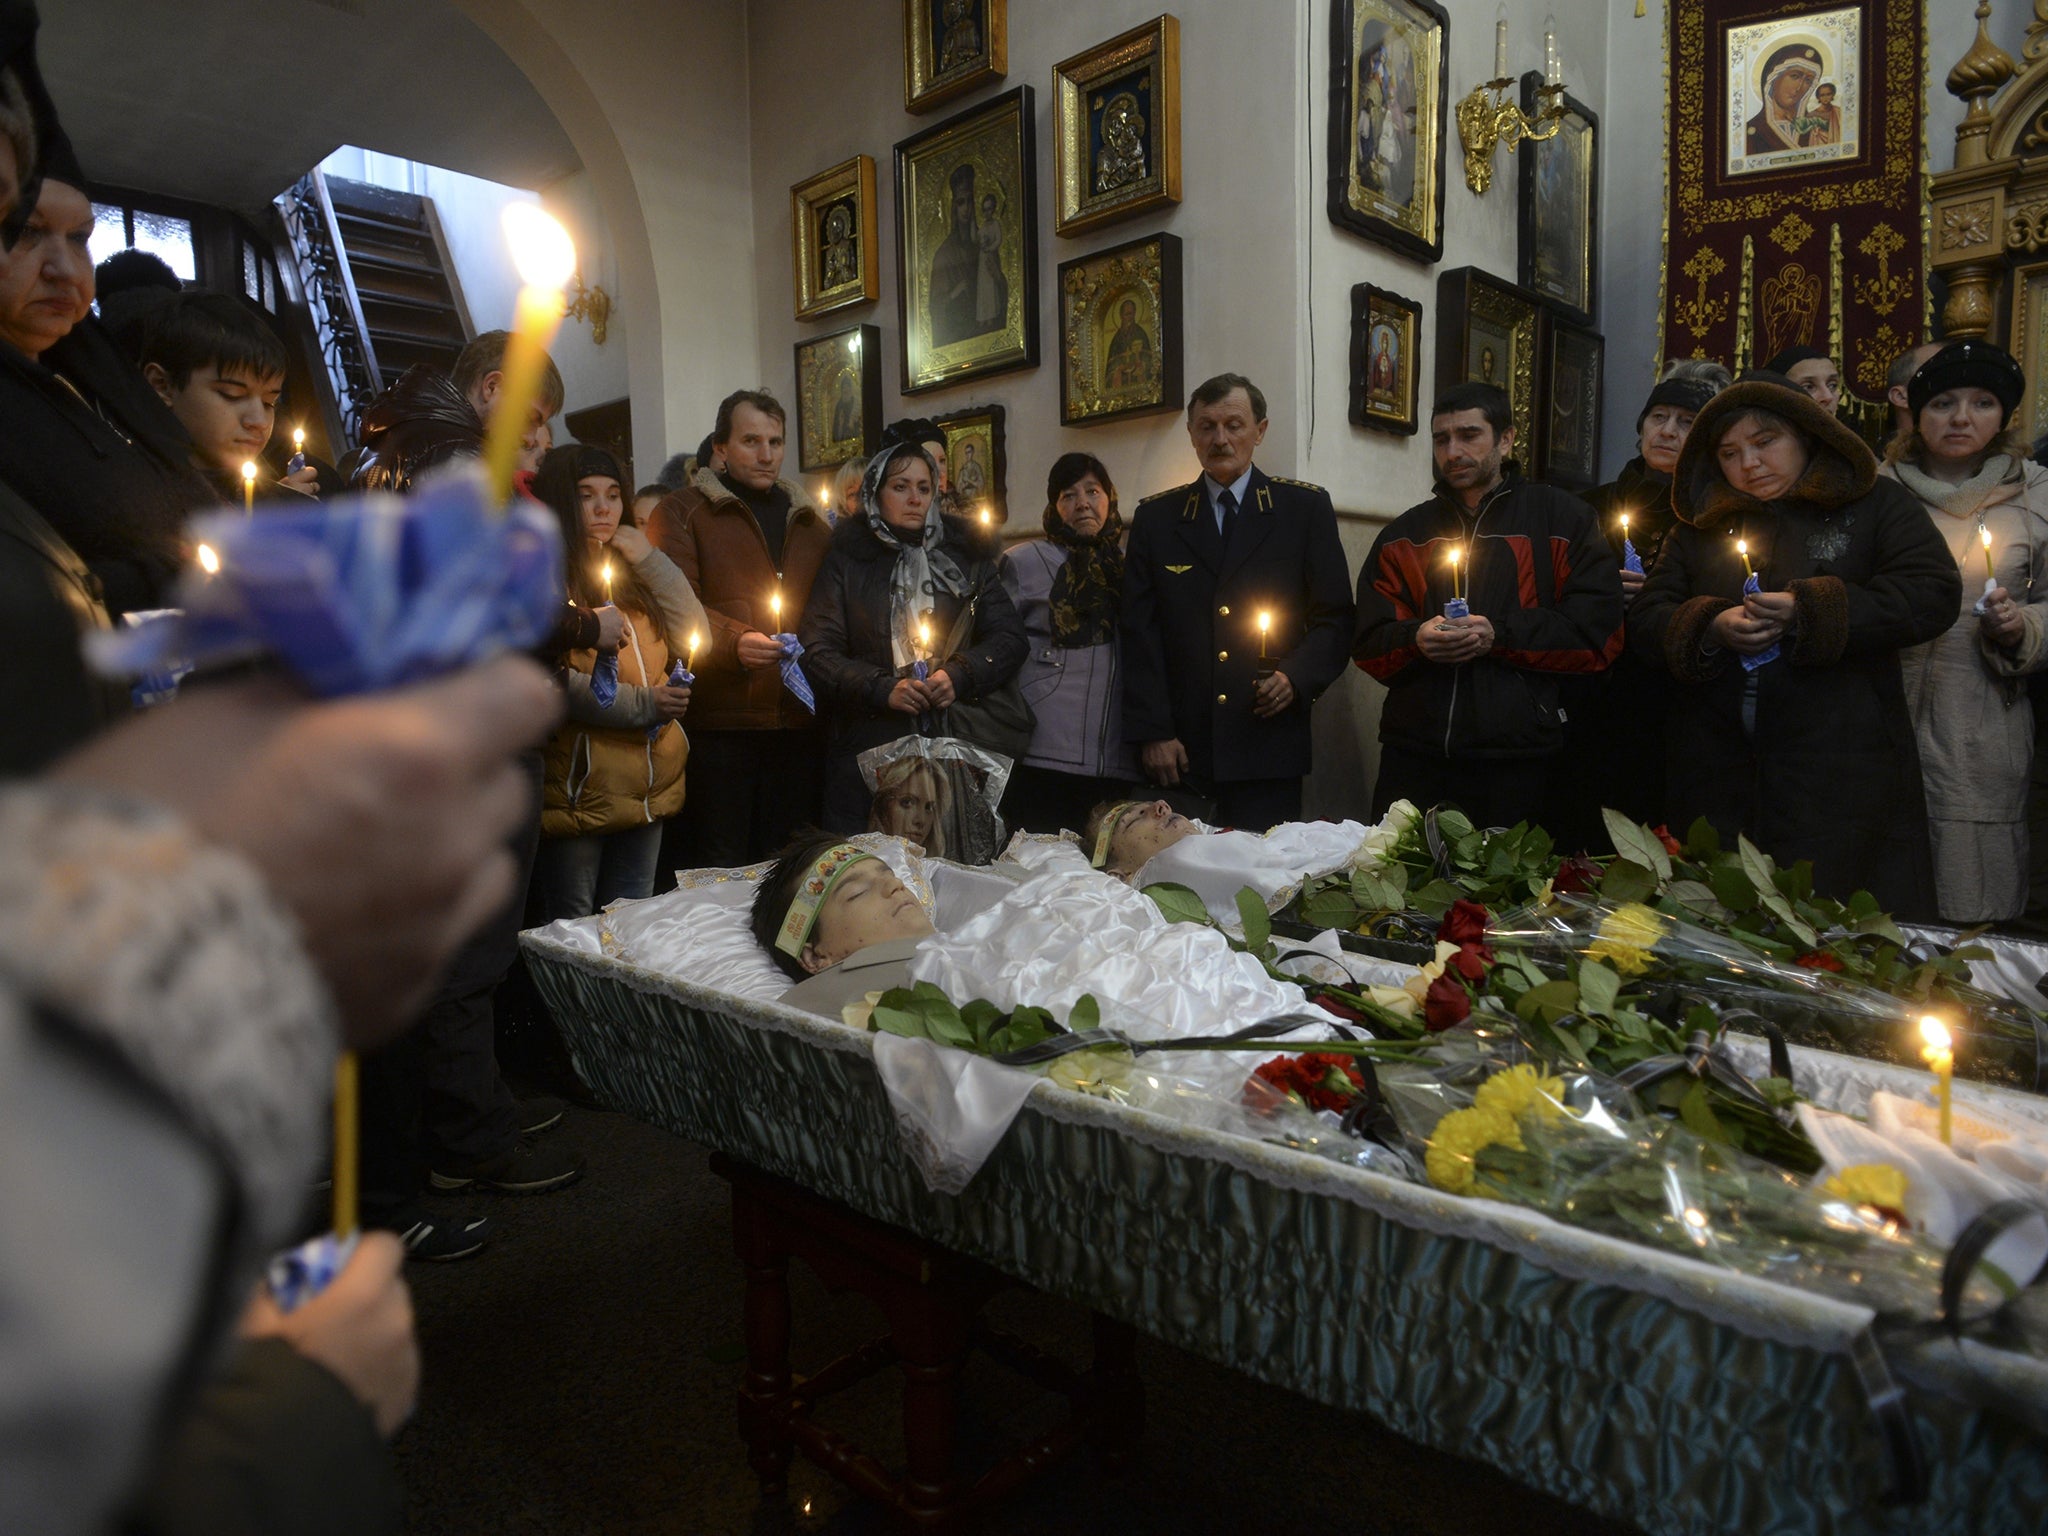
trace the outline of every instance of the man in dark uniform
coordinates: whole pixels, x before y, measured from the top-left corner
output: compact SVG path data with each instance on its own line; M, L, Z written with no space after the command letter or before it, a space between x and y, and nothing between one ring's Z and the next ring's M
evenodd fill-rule
M1316 486L1266 476L1251 461L1269 426L1262 391L1241 375L1222 374L1198 386L1189 401L1188 430L1204 473L1195 482L1147 499L1135 511L1126 555L1121 626L1124 668L1124 737L1139 750L1145 774L1156 784L1214 798L1213 820L1239 829L1262 831L1301 814L1301 779L1311 768L1310 705L1345 667L1354 612L1348 570L1328 492Z

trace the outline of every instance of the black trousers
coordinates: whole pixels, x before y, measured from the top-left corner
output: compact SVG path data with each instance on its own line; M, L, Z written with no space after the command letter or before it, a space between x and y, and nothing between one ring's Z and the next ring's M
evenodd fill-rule
M1396 799L1406 799L1424 810L1443 804L1454 805L1478 827L1510 827L1520 822L1540 823L1548 801L1553 758L1495 759L1460 759L1414 751L1383 743L1380 769L1373 796L1373 814L1380 817Z
M691 730L684 808L667 824L655 891L673 889L677 869L737 867L773 857L799 827L816 824L822 815L823 733L809 730Z
M493 993L513 965L540 831L541 756L536 751L523 760L534 785L532 812L511 846L518 869L513 898L456 953L437 992L420 1019L404 1036L362 1059L360 1089L360 1184L362 1201L369 1210L388 1210L417 1198L423 1186L427 1159L438 1156L461 1162L486 1160L511 1152L518 1140L516 1103L498 1071Z
M999 809L1006 824L1013 829L1050 834L1065 829L1080 833L1090 810L1100 801L1145 798L1150 792L1124 781L1064 772L1019 763L1013 769Z

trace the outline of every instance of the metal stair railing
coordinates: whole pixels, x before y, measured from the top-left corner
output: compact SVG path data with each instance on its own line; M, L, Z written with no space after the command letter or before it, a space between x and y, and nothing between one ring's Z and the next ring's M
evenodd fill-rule
M274 201L286 230L289 254L297 268L302 292L314 323L320 356L339 413L342 439L351 446L360 442L362 417L383 389L382 375L323 173L316 168Z

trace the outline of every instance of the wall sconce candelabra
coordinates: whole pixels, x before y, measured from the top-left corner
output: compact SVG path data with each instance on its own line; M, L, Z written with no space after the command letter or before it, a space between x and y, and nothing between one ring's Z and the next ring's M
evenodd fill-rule
M1495 78L1480 85L1458 103L1456 117L1465 155L1465 180L1474 194L1484 194L1492 184L1495 147L1503 143L1512 151L1520 142L1553 138L1563 127L1565 89L1553 18L1546 18L1544 41L1545 67L1537 111L1530 117L1508 94L1515 84L1508 67L1507 21L1504 4L1495 26Z
M613 308L613 298L600 286L586 285L580 273L574 276L566 292L569 302L565 313L567 318L586 321L591 325L593 343L600 346L606 343L609 321Z

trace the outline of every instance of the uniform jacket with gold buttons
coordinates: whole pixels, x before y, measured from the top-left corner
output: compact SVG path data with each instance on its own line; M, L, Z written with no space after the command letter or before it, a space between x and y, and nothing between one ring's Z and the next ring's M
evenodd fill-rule
M1177 737L1188 750L1193 777L1215 783L1304 776L1311 767L1310 705L1342 671L1348 658L1354 609L1351 582L1329 494L1320 487L1268 476L1254 466L1226 547L1201 480L1149 498L1136 507L1127 549L1121 625L1124 663L1123 735L1133 747ZM1296 695L1293 705L1269 720L1252 713L1254 676L1267 667L1287 673ZM1263 661L1258 617L1271 616Z

